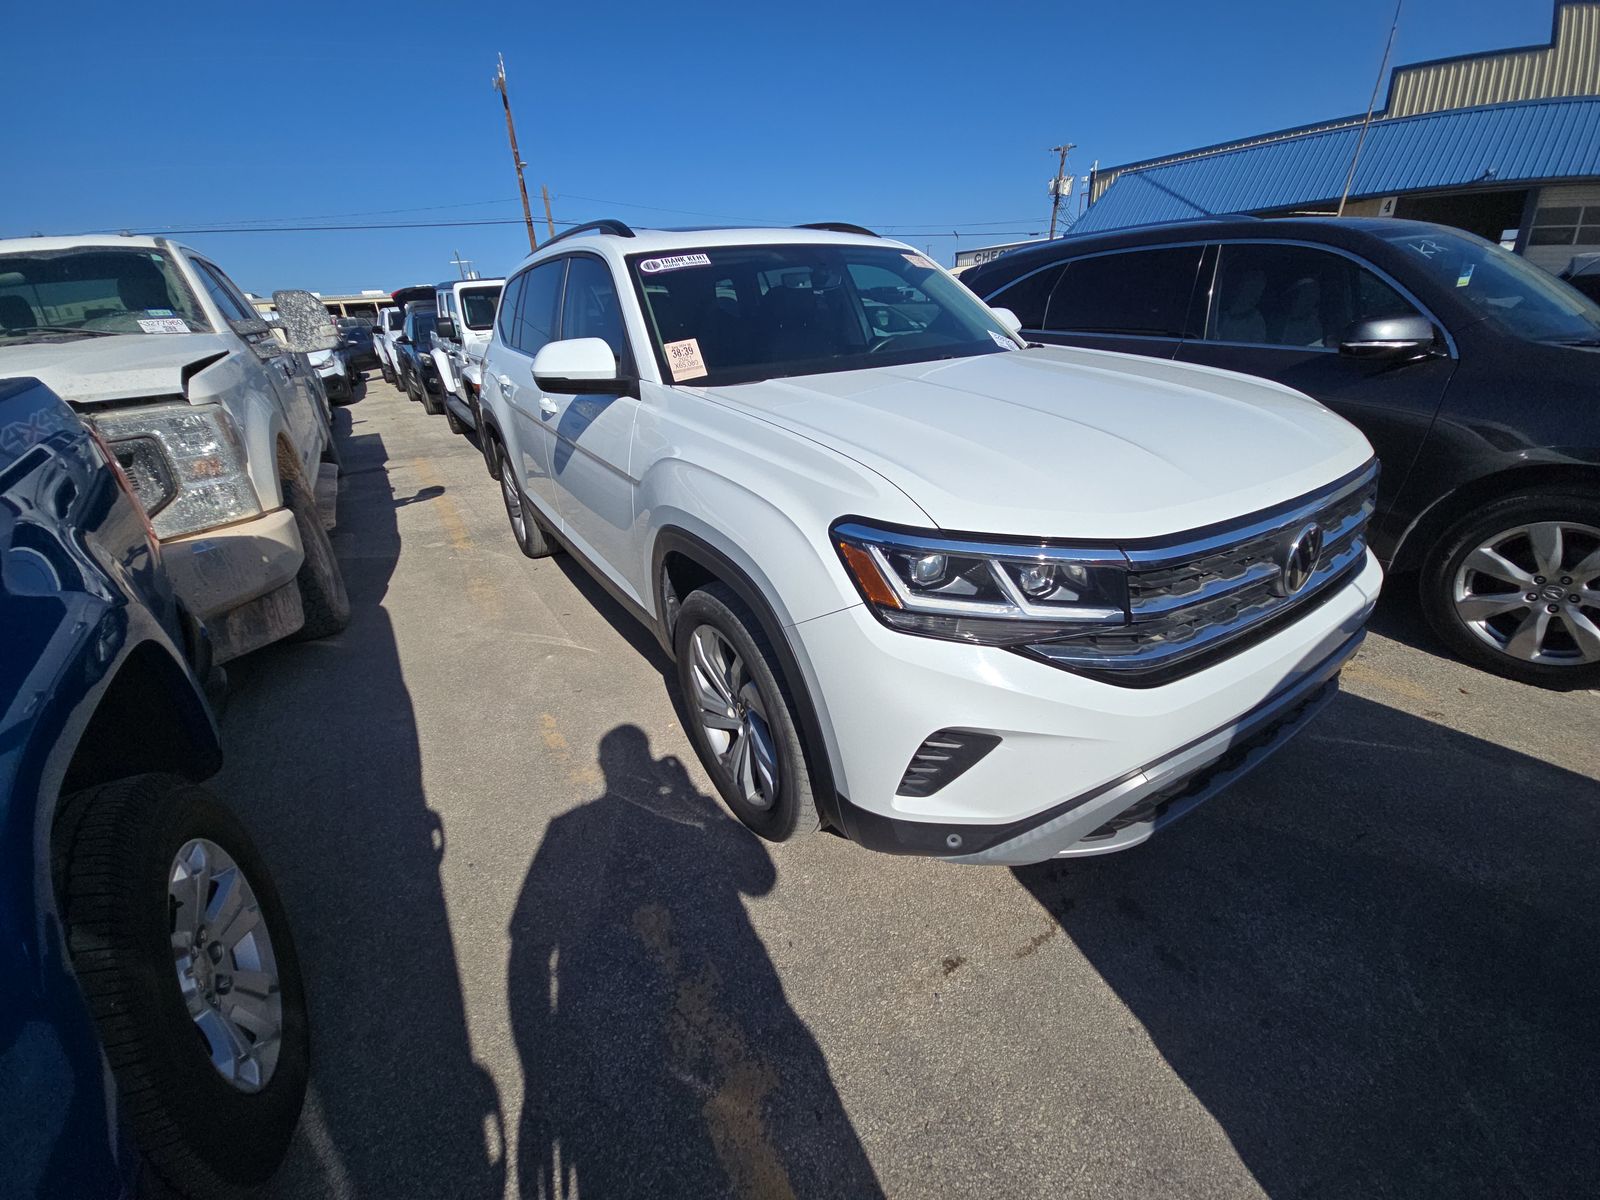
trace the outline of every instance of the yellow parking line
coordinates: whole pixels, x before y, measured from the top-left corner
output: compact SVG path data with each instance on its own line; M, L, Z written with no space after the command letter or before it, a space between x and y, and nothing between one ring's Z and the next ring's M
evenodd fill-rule
M409 465L425 488L438 488L438 493L427 505L439 522L454 549L462 553L466 596L482 617L490 621L497 620L503 612L499 591L481 571L475 554L476 543L460 511L430 461L423 458L413 458Z

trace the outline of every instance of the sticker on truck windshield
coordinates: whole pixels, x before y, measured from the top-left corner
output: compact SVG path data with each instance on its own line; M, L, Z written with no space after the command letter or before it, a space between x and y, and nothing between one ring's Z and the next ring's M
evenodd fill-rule
M1011 339L997 332L990 330L989 335L999 348L1008 350L1016 348L1016 343Z
M691 338L666 344L664 348L672 378L676 382L683 382L708 375L696 338Z
M188 324L181 318L173 318L139 319L138 324L142 331L148 333L189 333Z
M641 271L648 274L654 274L691 267L711 265L709 258L704 252L642 260L638 266Z
M905 253L901 255L909 264L917 268L931 270L935 269L935 264L924 256L912 253Z

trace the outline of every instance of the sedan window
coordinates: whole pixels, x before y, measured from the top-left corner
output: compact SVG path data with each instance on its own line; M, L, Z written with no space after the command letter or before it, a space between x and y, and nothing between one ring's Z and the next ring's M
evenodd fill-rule
M1186 336L1186 320L1203 249L1197 245L1105 254L1074 260L1052 291L1042 328L1051 331L1180 338Z
M1206 337L1209 341L1317 349L1336 349L1353 321L1417 314L1414 307L1383 279L1344 256L1308 246L1282 243L1223 244Z

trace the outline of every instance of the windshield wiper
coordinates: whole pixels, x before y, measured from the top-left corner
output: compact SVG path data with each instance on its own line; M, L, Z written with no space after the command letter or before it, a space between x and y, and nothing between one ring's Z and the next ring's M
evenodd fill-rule
M26 328L3 331L0 336L13 337L26 337L36 333L56 333L79 334L86 336L121 336L117 331L93 329L61 325L45 324Z

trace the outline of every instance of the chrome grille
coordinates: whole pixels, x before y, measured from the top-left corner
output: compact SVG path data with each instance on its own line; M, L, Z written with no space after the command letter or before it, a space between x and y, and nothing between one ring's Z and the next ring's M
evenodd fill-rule
M1166 546L1128 549L1128 620L1123 626L1031 645L1029 651L1055 664L1110 675L1162 672L1247 633L1250 629L1309 602L1358 565L1366 549L1366 528L1374 509L1378 466L1373 462L1355 474L1289 505ZM1303 585L1291 591L1285 584L1284 551L1298 534L1313 523L1322 531L1322 546Z

